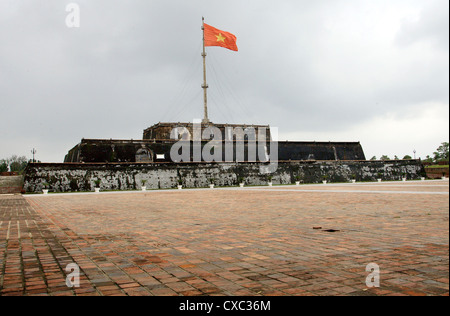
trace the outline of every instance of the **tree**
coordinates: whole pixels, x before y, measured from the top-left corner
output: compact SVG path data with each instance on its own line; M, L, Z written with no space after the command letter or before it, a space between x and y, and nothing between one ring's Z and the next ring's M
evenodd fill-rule
M423 161L429 163L433 163L433 158L432 158L428 155L427 155L425 160Z
M449 143L447 142L443 142L437 149L437 151L433 153L434 155L434 159L436 162L441 161L449 160Z
M26 167L28 163L28 161L26 157L24 156L18 157L20 156L14 155L12 157L8 159L10 171L13 172L22 172Z
M374 156L369 160L377 160L377 158L378 157Z
M413 158L409 155L405 155L403 158L403 160L410 160Z
M380 160L392 160L386 155L382 155L380 158Z
M8 172L9 168L8 164L6 160L0 160L0 172Z

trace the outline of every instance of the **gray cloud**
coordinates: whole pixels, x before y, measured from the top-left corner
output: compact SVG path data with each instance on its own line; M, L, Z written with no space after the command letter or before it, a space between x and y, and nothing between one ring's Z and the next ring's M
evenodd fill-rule
M437 0L424 2L424 7L415 18L405 18L397 34L396 43L402 46L409 46L421 42L427 42L443 50L448 51L449 47L448 43L449 33L449 21L448 17L449 5L448 1L442 1Z
M381 117L409 117L413 121L423 114L416 109L429 106L448 113L448 2L444 0L424 1L399 0L363 1L228 1L224 7L223 1L145 1L141 0L121 1L92 0L56 1L3 0L0 4L0 102L1 124L0 157L16 154L29 155L30 148L39 147L40 160L61 161L65 153L82 138L141 138L143 129L159 121L189 121L202 116L201 72L201 16L205 16L208 23L238 36L238 53L215 47L208 48L208 69L210 117L215 122L260 123L279 127L281 133L300 141L306 132L331 141L342 135L352 140L360 140L360 135L352 128L370 125ZM431 118L429 127L436 132L415 145L430 153L448 134L448 118L439 128ZM72 1L81 6L81 26L78 30L65 27L65 6ZM390 135L386 148L398 148L398 156L403 154L404 135L394 135L387 129L380 139ZM362 143L376 155L384 154L383 144ZM410 139L420 139L418 130Z

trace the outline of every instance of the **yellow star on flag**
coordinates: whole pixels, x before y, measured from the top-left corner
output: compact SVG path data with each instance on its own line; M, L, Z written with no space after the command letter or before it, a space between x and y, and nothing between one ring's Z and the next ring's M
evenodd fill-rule
M204 26L204 43L205 47L213 46L217 46L229 49L234 51L238 51L237 47L236 42L237 41L236 36L231 33L220 30L213 27L205 23L204 22L203 28Z
M221 35L223 34L219 33L219 35L216 35L217 39L217 42L225 42L225 40L226 38Z

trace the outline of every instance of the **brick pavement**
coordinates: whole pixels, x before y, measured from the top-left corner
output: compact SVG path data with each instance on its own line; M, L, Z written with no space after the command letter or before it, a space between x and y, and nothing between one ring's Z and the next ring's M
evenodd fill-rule
M449 216L448 181L420 182L367 184L283 186L236 189L174 190L122 193L31 195L0 196L0 295L154 295L159 296L182 295L264 295L449 295ZM373 262L380 266L380 288L366 288L366 265ZM66 287L66 265L76 263L81 269L80 288ZM327 228L339 231L326 233Z

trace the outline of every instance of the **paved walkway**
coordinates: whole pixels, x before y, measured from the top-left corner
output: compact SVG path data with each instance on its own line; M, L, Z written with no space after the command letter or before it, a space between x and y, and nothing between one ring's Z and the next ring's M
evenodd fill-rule
M285 186L194 190L174 190L122 193L36 195L0 195L0 295L265 295L449 295L449 181L427 181L423 182ZM380 287L368 288L366 266L375 262L380 268ZM66 285L67 265L76 263L80 270L80 286L71 288Z

